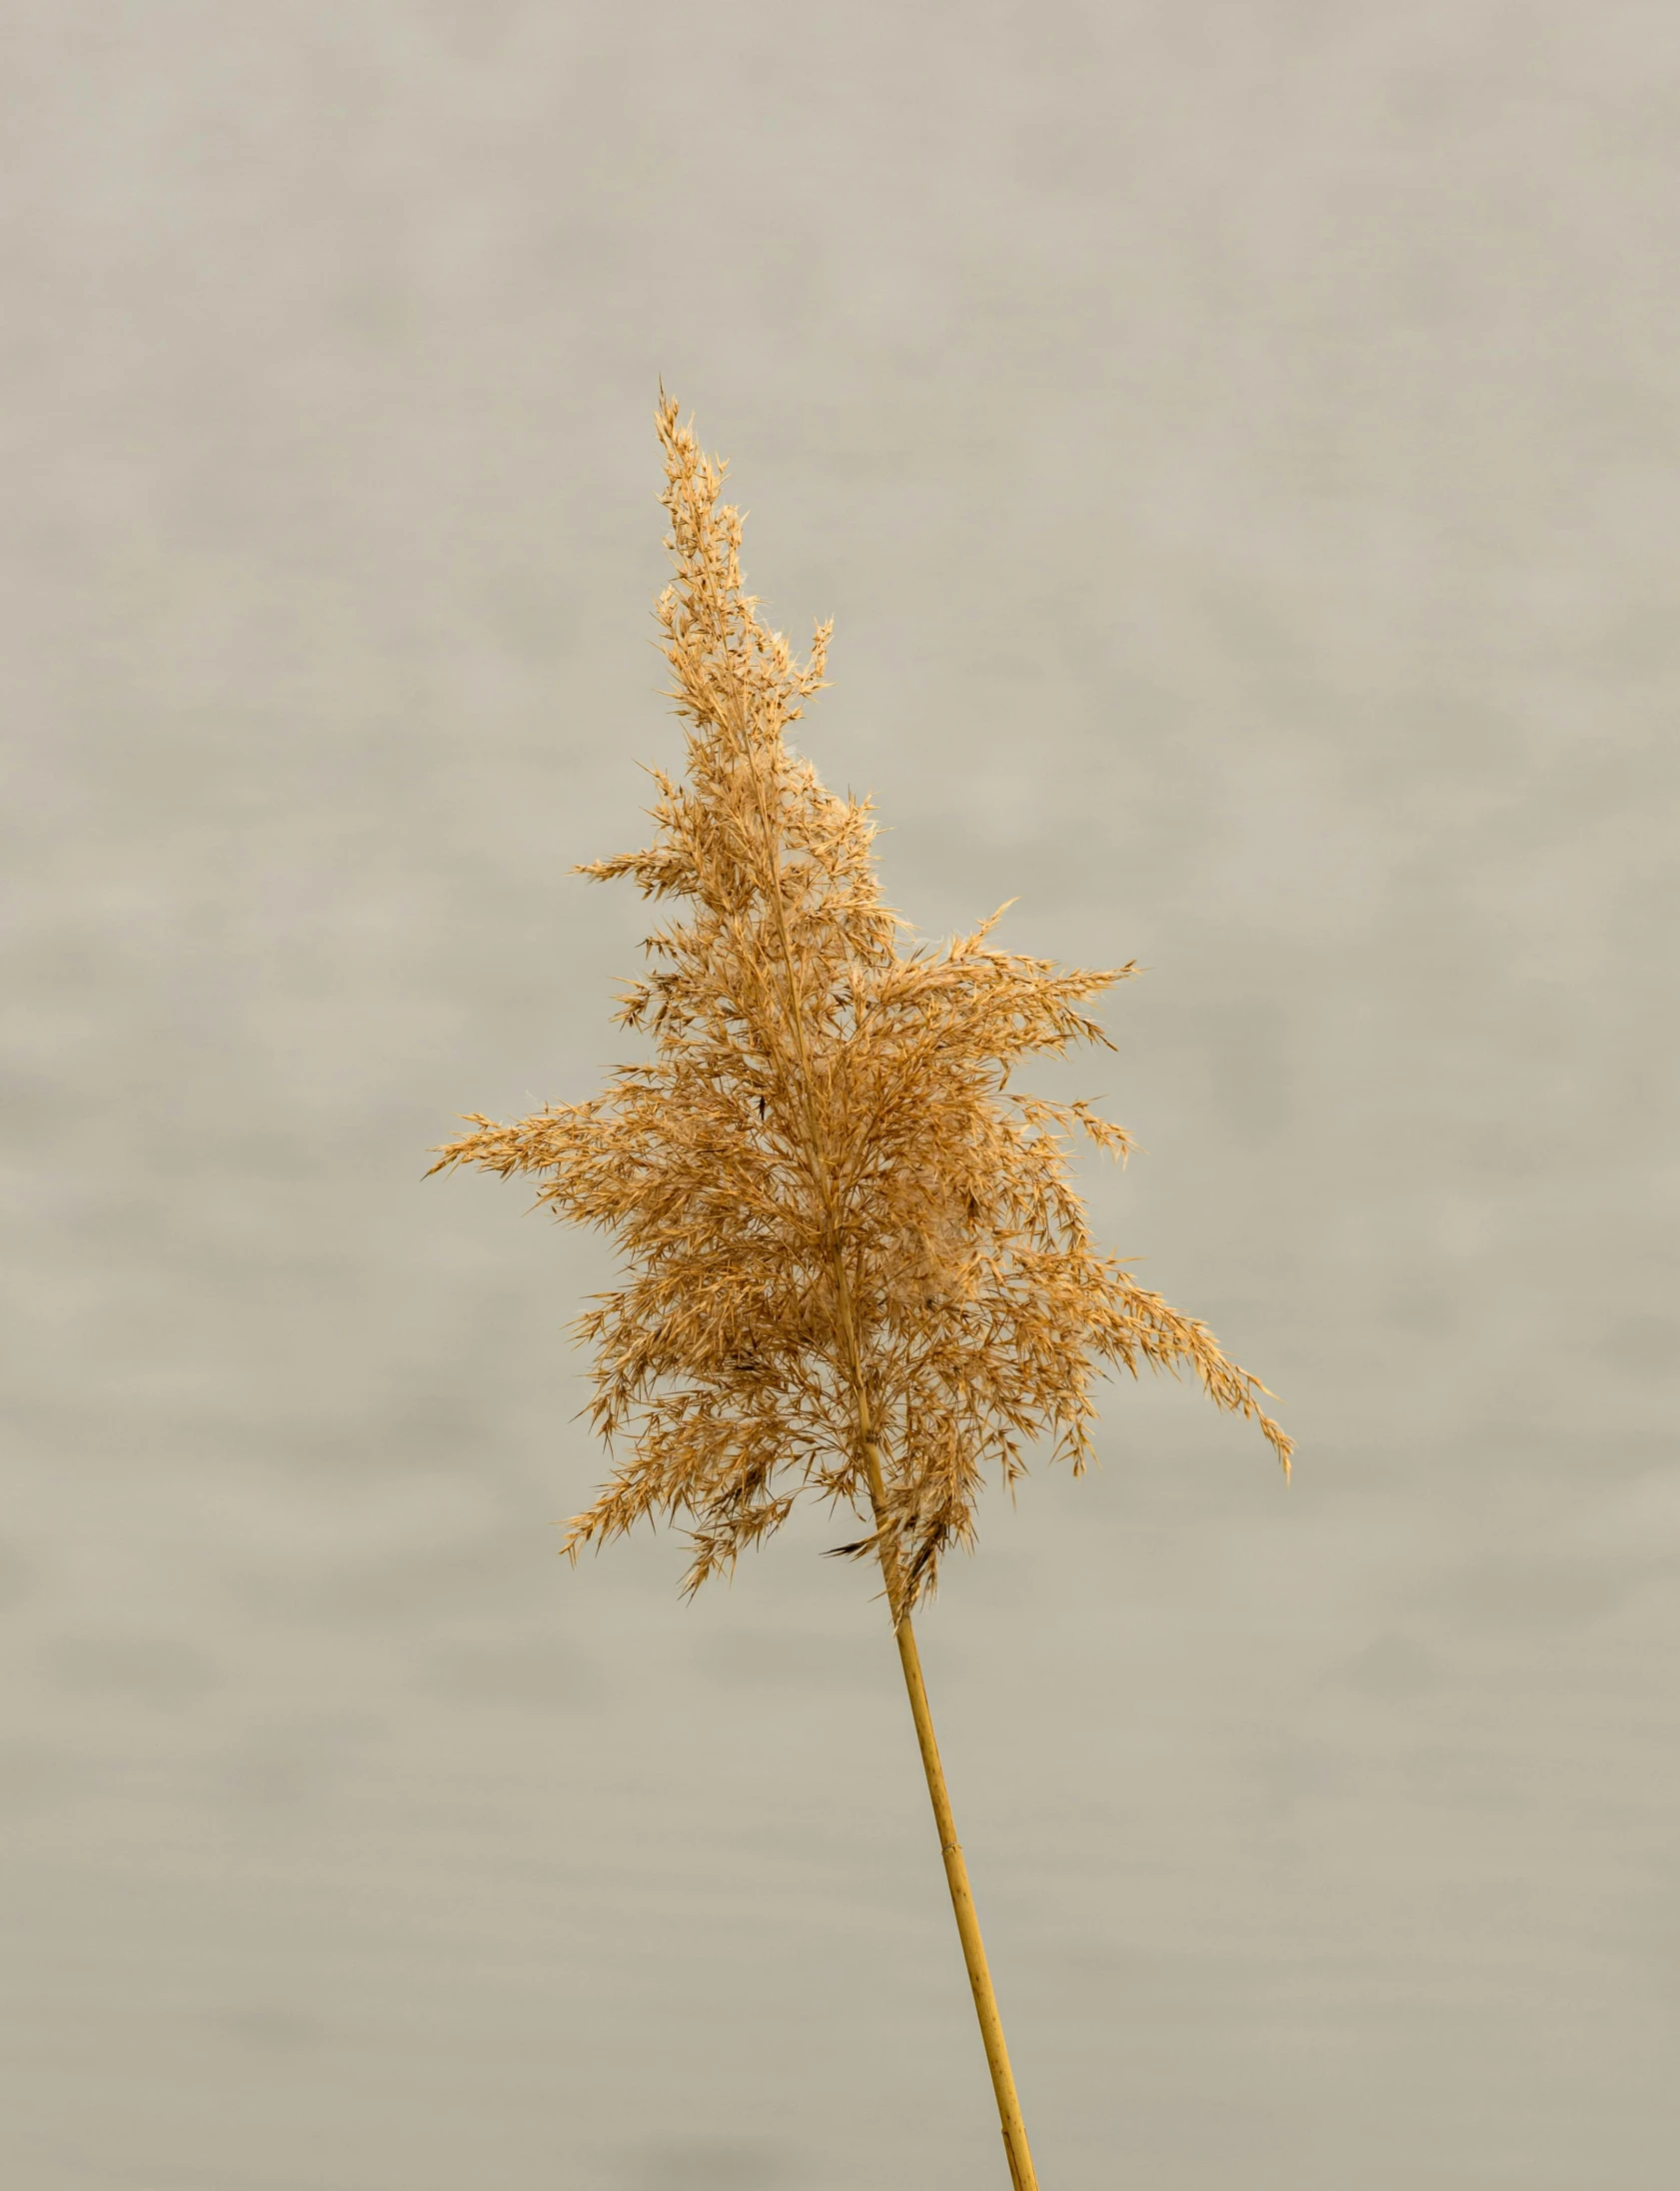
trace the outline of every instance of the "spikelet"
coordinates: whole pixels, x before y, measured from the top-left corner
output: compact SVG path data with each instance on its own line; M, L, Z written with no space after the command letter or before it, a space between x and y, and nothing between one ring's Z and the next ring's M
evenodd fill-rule
M941 949L899 948L906 925L879 897L868 803L834 797L785 736L824 681L828 624L802 668L741 585L741 514L720 500L727 468L706 458L663 390L658 415L675 577L657 605L676 709L689 725L686 780L657 773L651 846L577 871L601 881L625 877L680 912L646 942L650 972L621 999L620 1024L649 1038L652 1061L621 1068L600 1096L502 1125L473 1113L471 1132L438 1148L434 1171L462 1163L541 1176L540 1202L613 1237L625 1275L575 1326L594 1350L592 1422L623 1459L593 1506L570 1524L565 1550L615 1538L650 1514L680 1521L692 1537L691 1590L785 1522L802 1490L851 1507L871 1528L843 1552L881 1558L901 1613L933 1585L943 1552L974 1541L976 1499L989 1470L1012 1487L1035 1440L1080 1470L1089 1453L1096 1366L1189 1370L1216 1404L1255 1420L1287 1471L1291 1442L1258 1404L1265 1387L1223 1357L1207 1327L1175 1311L1094 1246L1066 1153L1075 1131L1123 1161L1129 1137L1078 1102L1047 1102L1008 1088L1020 1059L1106 1039L1087 1006L1134 969L1067 971L991 943L998 915ZM865 1445L875 1445L882 1496L871 1498Z

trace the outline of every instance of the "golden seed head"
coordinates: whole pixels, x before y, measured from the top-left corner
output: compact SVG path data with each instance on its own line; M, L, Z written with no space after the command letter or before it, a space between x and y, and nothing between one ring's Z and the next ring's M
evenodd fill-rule
M578 871L598 881L630 876L648 899L681 901L683 914L646 940L652 971L620 999L620 1022L649 1036L653 1060L621 1069L598 1097L501 1125L474 1113L431 1169L466 1163L541 1176L540 1202L614 1237L625 1275L575 1326L594 1351L594 1425L630 1448L594 1505L570 1524L566 1550L623 1534L648 1514L685 1519L694 1548L690 1589L783 1523L802 1489L845 1503L875 1523L850 1553L882 1556L904 1607L933 1585L942 1552L973 1541L976 1498L989 1464L1012 1486L1028 1442L1043 1437L1078 1470L1087 1458L1096 1365L1192 1371L1214 1402L1256 1420L1287 1472L1291 1442L1257 1403L1266 1388L1222 1356L1206 1326L1180 1315L1094 1246L1067 1167L1066 1136L1076 1128L1123 1161L1129 1137L1080 1102L1050 1103L1005 1086L1020 1057L1107 1039L1083 1007L1134 969L1067 971L989 943L998 915L940 950L898 948L905 922L880 900L867 803L835 797L785 736L822 683L831 625L820 625L803 669L741 588L741 513L719 501L728 466L708 460L664 392L658 412L675 578L657 605L676 709L690 727L685 781L658 774L652 845Z

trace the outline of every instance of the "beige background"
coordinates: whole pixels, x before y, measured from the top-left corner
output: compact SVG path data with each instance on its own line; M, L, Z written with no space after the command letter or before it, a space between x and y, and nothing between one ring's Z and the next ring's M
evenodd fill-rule
M737 466L753 581L795 636L834 614L833 676L805 743L831 781L875 793L888 895L934 935L1019 894L1005 940L1076 962L1149 967L1106 1011L1120 1050L1057 1077L1105 1100L1146 1146L1125 1176L1087 1167L1101 1232L1282 1394L1300 1465L1286 1493L1259 1440L1174 1387L1109 1392L1100 1473L998 1504L924 1627L930 1679L1045 2190L1654 2191L1675 2181L1680 1942L1673 1120L1680 33L1672 6L1629 0L634 7L481 0L12 0L1 22L6 1429L0 1537L0 2181L21 2191L958 2191L1002 2182L1002 2162L885 1624L820 1513L692 1608L676 1603L681 1547L652 1537L571 1574L553 1531L597 1480L566 1323L611 1265L489 1178L420 1179L455 1115L585 1095L620 1048L608 1019L644 910L567 870L642 841L640 762L675 759L648 606L663 577L652 410L660 374Z

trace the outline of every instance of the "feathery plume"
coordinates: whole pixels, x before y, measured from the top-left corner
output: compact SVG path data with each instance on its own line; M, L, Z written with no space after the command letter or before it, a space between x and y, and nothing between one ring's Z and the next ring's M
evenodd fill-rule
M977 1497L989 1470L1012 1489L1036 1441L1080 1472L1090 1452L1091 1380L1102 1366L1190 1373L1216 1404L1254 1420L1287 1472L1291 1442L1258 1403L1266 1388L1223 1356L1207 1327L1170 1307L1095 1245L1067 1161L1074 1132L1123 1162L1130 1139L1080 1101L1052 1102L1010 1088L1019 1061L1107 1040L1088 1007L1137 968L1066 970L991 942L1001 912L941 949L900 946L907 924L880 898L869 804L831 794L785 735L824 680L830 625L820 626L803 667L742 587L740 512L720 501L728 466L708 459L662 388L658 417L675 576L657 605L676 709L688 725L688 774L679 784L656 770L651 846L577 870L600 882L624 878L678 911L646 941L650 970L620 1001L619 1023L648 1037L652 1059L621 1068L601 1096L504 1124L471 1113L471 1131L437 1149L433 1171L464 1163L541 1178L540 1201L611 1236L625 1275L575 1326L594 1351L592 1421L620 1460L595 1503L571 1522L564 1547L573 1557L659 1515L688 1529L690 1592L782 1525L803 1491L856 1511L866 1531L836 1550L879 1563L910 1692L1016 2187L1035 2185L972 1912L926 1710L909 1617L953 1545L972 1547Z

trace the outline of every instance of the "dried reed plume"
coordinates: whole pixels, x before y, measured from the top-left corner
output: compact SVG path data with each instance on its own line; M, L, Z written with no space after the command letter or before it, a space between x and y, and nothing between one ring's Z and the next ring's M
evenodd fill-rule
M645 898L681 900L685 913L647 940L652 971L622 998L618 1022L651 1038L653 1061L622 1067L603 1095L503 1125L470 1113L471 1132L439 1148L433 1171L461 1163L543 1176L539 1200L617 1241L627 1277L575 1326L595 1346L593 1422L629 1450L593 1506L569 1525L567 1552L627 1533L644 1515L687 1518L690 1591L784 1523L802 1489L856 1511L868 1531L840 1551L880 1562L1017 2190L1036 2185L932 1736L909 1615L951 1544L973 1545L977 1496L989 1465L1011 1487L1024 1471L1024 1445L1044 1439L1079 1472L1088 1456L1096 1365L1190 1371L1217 1405L1254 1419L1287 1471L1291 1442L1257 1403L1266 1387L1225 1359L1205 1326L1175 1311L1094 1246L1065 1155L1072 1130L1123 1160L1129 1137L1079 1102L1048 1102L1007 1086L1018 1059L1107 1039L1083 1008L1134 969L1067 971L989 943L998 915L940 950L898 948L904 922L880 900L868 804L831 795L784 735L823 684L828 624L801 668L741 585L741 515L719 499L728 467L707 459L663 390L658 414L676 578L657 605L677 710L690 726L685 782L655 772L654 844L577 872L636 881Z

